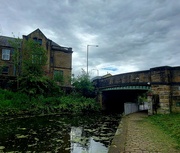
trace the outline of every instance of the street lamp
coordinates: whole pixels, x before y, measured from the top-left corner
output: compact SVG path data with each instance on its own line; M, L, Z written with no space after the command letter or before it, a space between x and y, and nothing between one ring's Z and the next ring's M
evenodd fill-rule
M90 46L97 47L99 46L97 45L87 45L87 76L88 74L88 51Z
M91 69L93 70L97 70L97 76L99 76L99 70L97 69Z

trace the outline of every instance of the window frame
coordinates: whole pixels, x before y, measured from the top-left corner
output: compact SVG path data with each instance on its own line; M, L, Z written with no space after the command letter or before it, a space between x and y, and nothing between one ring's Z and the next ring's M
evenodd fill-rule
M54 70L54 76L58 74L59 75L63 76L63 70Z
M40 38L34 37L33 40L40 45L42 45L42 39Z
M9 61L10 60L11 50L9 49L2 49L2 60Z
M54 70L53 73L53 79L57 80L56 79L56 78L58 75L62 77L62 81L64 77L64 71L62 70Z
M2 74L7 74L5 75L9 74L9 67L8 66L4 66L2 69Z

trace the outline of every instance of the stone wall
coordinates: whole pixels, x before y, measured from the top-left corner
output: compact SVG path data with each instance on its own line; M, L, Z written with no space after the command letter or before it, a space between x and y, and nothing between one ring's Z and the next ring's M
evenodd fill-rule
M179 112L180 114L180 67L174 67L173 69L172 67L171 74L172 81L171 86L171 102L172 108L171 106L172 112Z
M150 81L150 72L148 71L137 71L139 72L134 72L121 74L112 76L105 78L103 78L99 80L94 80L94 84L97 84L98 81L98 86L99 88L103 88L109 86L111 87L116 86L134 85L143 85L147 86Z
M159 113L162 114L166 114L170 113L170 86L168 85L153 85L152 84L151 89L153 92L153 94L158 95L159 95L160 108L157 110L158 115Z
M172 108L171 107L172 111L173 112L179 112L180 114L180 85L175 85L171 87L172 94L172 98L171 96L172 100L171 102Z
M71 67L71 61L72 59L71 54L60 51L55 51L54 56L54 60L55 64L54 62L54 67L59 67L64 68L68 69L66 68L70 69Z

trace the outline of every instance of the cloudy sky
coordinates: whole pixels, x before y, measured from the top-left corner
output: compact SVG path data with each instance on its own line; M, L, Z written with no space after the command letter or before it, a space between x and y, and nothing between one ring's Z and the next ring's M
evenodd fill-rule
M148 70L153 67L166 66L180 66L180 0L40 0L0 0L0 35L11 36L22 37L22 35L27 35L38 28L50 39L62 46L73 48L73 53L72 72L76 76L80 74L82 69L87 70L87 45L93 45L88 47L89 52L88 61L88 69L91 76L102 75L109 73L113 75L117 74L144 70ZM94 45L98 45L98 47L92 46Z

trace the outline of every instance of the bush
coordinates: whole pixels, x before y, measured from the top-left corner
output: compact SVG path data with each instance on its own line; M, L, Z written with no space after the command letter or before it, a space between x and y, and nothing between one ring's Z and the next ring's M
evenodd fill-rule
M82 95L83 96L88 98L91 97L89 98L95 97L95 93L94 91L95 89L90 79L88 74L83 70L82 69L82 74L76 78L73 79L73 86L75 87L75 91Z
M95 100L96 99L83 97L81 94L73 93L68 95L62 94L54 96L45 97L44 95L40 95L35 97L30 98L27 94L19 92L14 92L6 90L0 90L0 99L1 97L0 104L0 109L1 107L0 113L1 115L5 114L8 115L21 114L25 113L32 114L40 115L41 114L62 113L85 113L92 112L96 111L96 112L101 110L100 104L95 101Z
M29 103L29 97L25 94L18 92L14 92L6 90L4 90L0 89L0 106L4 108L8 108L12 107L15 108L19 108L26 107L25 104Z

